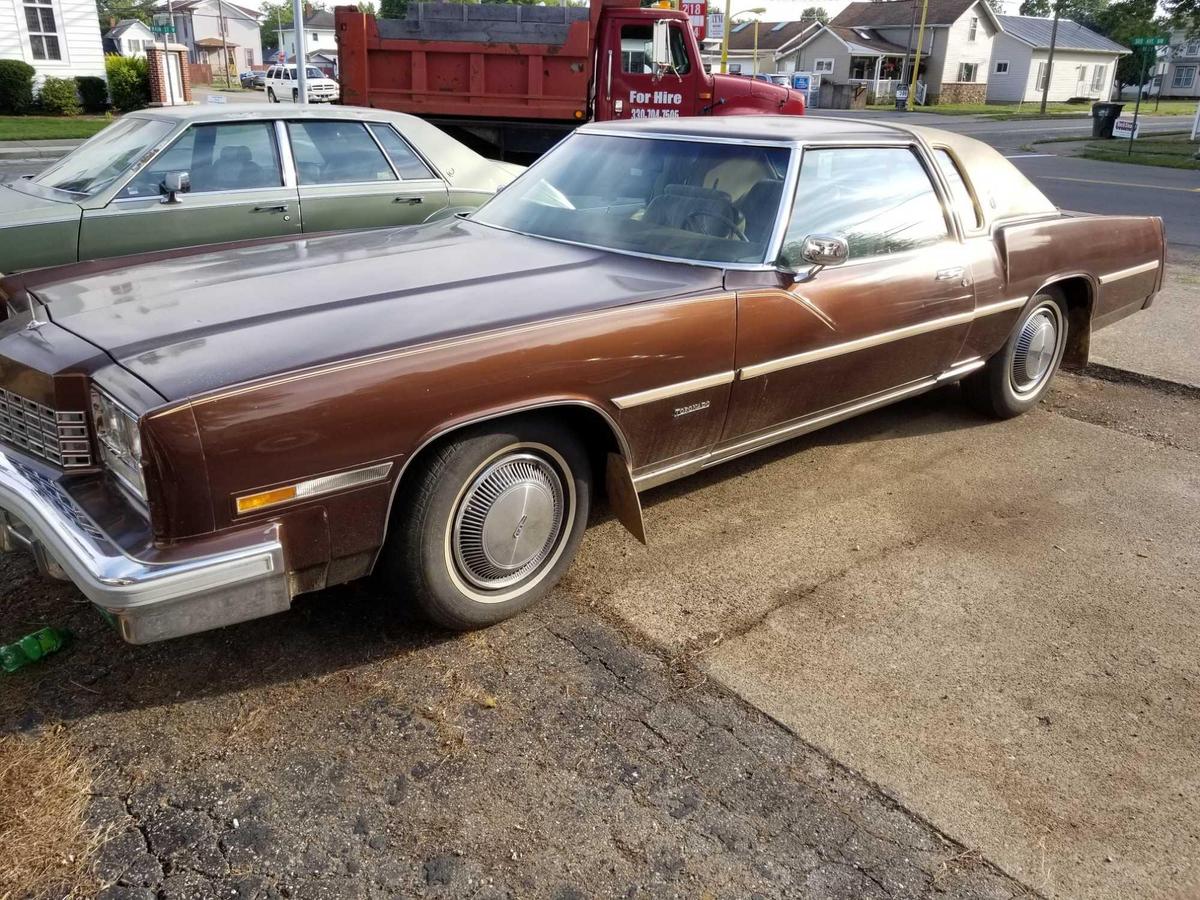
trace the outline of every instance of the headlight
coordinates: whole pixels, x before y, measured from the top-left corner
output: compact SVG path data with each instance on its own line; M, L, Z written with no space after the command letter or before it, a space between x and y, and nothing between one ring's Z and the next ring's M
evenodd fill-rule
M92 415L102 459L107 467L141 500L145 502L145 486L142 469L142 456L141 437L136 418L110 397L94 387L91 392Z

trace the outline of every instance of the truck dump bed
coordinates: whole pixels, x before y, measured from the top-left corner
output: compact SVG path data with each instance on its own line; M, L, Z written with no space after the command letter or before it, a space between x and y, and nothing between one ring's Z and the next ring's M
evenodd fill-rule
M578 121L588 117L588 91L592 73L594 29L602 6L623 4L610 2L587 8L486 4L432 3L411 5L405 19L378 20L351 7L338 6L335 11L343 103L402 111L429 117Z

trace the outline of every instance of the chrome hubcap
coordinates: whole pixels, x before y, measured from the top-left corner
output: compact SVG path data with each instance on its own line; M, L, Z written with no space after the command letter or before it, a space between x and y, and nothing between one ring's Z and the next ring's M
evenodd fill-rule
M540 456L530 453L513 453L505 456L487 467L468 488L461 499L454 524L452 538L455 560L463 577L476 587L493 590L514 584L534 572L552 553L561 535L565 514L563 482L556 468Z
M1022 326L1016 345L1011 368L1011 379L1014 390L1018 393L1028 393L1039 387L1049 374L1054 364L1058 350L1059 330L1058 318L1050 308L1043 307L1034 311Z

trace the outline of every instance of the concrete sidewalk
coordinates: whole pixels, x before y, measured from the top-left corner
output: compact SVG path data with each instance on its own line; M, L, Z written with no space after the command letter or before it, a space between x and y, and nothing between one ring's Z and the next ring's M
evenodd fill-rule
M62 157L83 143L84 139L62 139L58 140L13 140L0 142L0 160L30 160L37 159L50 160Z

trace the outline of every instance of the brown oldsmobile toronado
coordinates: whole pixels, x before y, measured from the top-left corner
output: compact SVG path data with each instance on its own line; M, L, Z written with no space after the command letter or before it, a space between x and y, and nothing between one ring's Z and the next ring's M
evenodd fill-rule
M1037 403L1060 364L1083 365L1093 330L1148 306L1162 283L1165 232L1159 218L1061 212L997 152L973 140L936 130L830 119L738 117L643 121L582 127L479 210L457 219L410 228L254 241L35 271L0 282L7 317L0 325L0 529L5 549L30 549L45 572L71 581L134 642L156 641L286 610L295 596L375 573L393 594L449 628L472 628L503 620L547 593L569 564L582 537L593 498L604 492L621 523L645 540L637 492L949 382L960 381L965 399L995 417L1015 416Z

